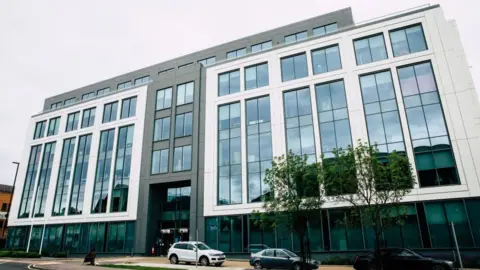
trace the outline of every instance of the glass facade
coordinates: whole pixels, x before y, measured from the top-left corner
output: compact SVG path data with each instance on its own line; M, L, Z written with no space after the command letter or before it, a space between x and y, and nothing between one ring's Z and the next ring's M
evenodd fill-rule
M421 25L416 25L396 30L390 31L390 38L392 46L393 53L395 57L401 56L409 54L427 50L427 46L422 27Z
M332 157L333 155L332 151L335 149L345 149L352 144L349 119L344 84L343 80L339 81L331 82L316 85L317 110L318 114L322 154L326 157Z
M35 185L35 181L40 160L42 145L37 145L31 147L27 168L25 180L20 204L18 218L28 218L30 215L31 202Z
M110 88L108 87L106 88L102 88L104 89L97 90L97 96L101 96L106 94L110 92Z
M109 180L111 171L112 163L113 149L115 129L109 129L101 132L97 163L96 168L96 172L93 195L91 213L106 213L107 209L107 205L109 184Z
M67 132L72 131L77 129L79 124L80 112L78 112L80 111L69 114L67 117L67 120L65 132Z
M59 127L60 123L60 117L54 117L56 118L51 118L49 121L47 133L47 136L53 136L58 134Z
M228 59L239 58L237 57L245 56L247 53L246 48L242 48L233 51L227 52L226 57Z
M284 40L286 44L291 43L297 42L298 41L303 40L308 38L308 34L307 31L303 31L298 33L286 36L285 36Z
M35 126L34 134L33 139L37 139L42 138L45 136L46 120L38 122L37 122Z
M330 47L322 48L312 51L312 55L313 73L315 74L319 74L328 72L338 70L342 68L340 55L339 46L335 45Z
M44 225L39 225L41 226L33 226L31 230L29 245L29 252L39 252L42 240L43 230Z
M131 117L135 116L136 112L136 110L137 96L126 99L123 99L122 101L122 105L120 119L128 118Z
M430 62L426 62L398 68L398 74L404 102L407 119L413 147L420 186L423 187L445 185L460 184L459 180L454 156L444 118L443 111L432 67Z
M209 58L203 59L198 61L198 63L203 65L204 66L208 66L214 64L215 64L216 60L216 57L214 56Z
M306 54L302 53L297 55L289 56L281 59L281 63L282 81L287 81L306 77L308 76L308 72Z
M376 144L380 153L390 153L394 151L401 152L405 151L404 139L400 120L395 92L390 71L384 71L382 72L360 76L360 82L369 139L371 145Z
M45 230L42 248L42 252L45 251L49 253L61 252L62 248L62 242L64 230L64 225L45 225Z
M47 198L49 185L50 181L51 171L53 164L56 142L51 142L44 145L44 151L42 159L36 193L36 198L34 204L33 217L42 217L44 216L46 200Z
M270 187L264 183L265 173L266 169L271 168L272 156L272 142L270 116L270 98L267 96L246 101L246 114L247 136L247 166L248 198L248 202L258 202L262 201L264 196L270 192Z
M166 118L155 119L154 126L154 135L153 142L158 141L165 140L169 139L170 135L170 117L164 117Z
M84 110L83 111L83 115L82 119L81 128L86 128L94 125L95 118L95 114L96 108L92 108Z
M337 23L333 23L331 24L314 28L313 29L313 36L320 36L334 32L338 30L338 26Z
M114 121L117 119L117 116L118 102L113 102L104 105L104 109L103 114L102 123L106 123Z
M240 71L238 70L228 72L224 73L218 75L218 96L222 96L235 93L240 92Z
M290 151L297 155L307 155L309 162L316 162L316 155L313 126L311 100L309 88L305 88L287 92L284 92L283 96L284 102L284 113L286 132L286 138L287 152Z
M135 79L134 84L135 85L139 85L149 83L151 81L150 76L147 76L149 75L143 77L137 78Z
M383 34L380 34L372 36L356 40L354 42L355 53L357 65L360 65L378 61L387 59L388 58L386 50L384 38Z
M188 112L188 113L181 114L177 114L175 120L175 137L179 137L188 136L192 135L192 128L193 123L192 112Z
M166 109L171 107L172 103L172 87L168 87L170 88L160 89L162 90L157 90L156 97L156 110L161 110Z
M72 181L72 187L68 212L69 215L83 214L83 207L85 188L87 177L90 152L92 138L91 134L79 136L76 155L73 178Z
M120 90L128 88L132 86L132 82L130 81L126 81L128 82L119 83L117 86L117 90Z
M173 171L176 172L182 171L191 170L192 160L192 147L191 145L187 145L185 146L175 147L174 149L173 164Z
M242 202L242 171L241 166L242 162L241 153L241 122L240 103L236 103L223 105L218 108L218 188L218 195L217 202L219 205L228 204L237 204Z
M61 157L59 170L54 201L52 215L55 216L65 215L66 211L66 205L68 190L72 170L73 156L75 145L75 138L64 139Z
M166 173L168 172L169 154L169 149L163 149L159 150L156 150L152 152L151 173L152 174L157 174Z
M251 46L251 52L253 53L265 50L271 49L272 47L272 40L264 42L263 43L257 44Z
M8 238L6 243L6 247L8 248L15 249L26 249L28 241L30 230L30 226L20 226L16 227L9 227L8 230Z
M53 110L59 108L63 106L63 102L60 101L60 102L55 103L51 104L51 105L50 109Z
M264 64L259 64L254 66L246 67L245 70L245 90L247 90L261 87L269 85L268 64L268 63L262 63Z
M76 102L76 98L71 98L66 100L65 99L64 104L65 106L73 104Z
M188 104L193 102L194 87L194 82L188 82L190 83L186 83L178 85L177 86L177 98L176 102L177 106L185 104Z
M132 153L132 149L134 132L134 125L120 127L118 133L116 156L112 191L111 206L111 212L123 212L127 210L128 195L129 187L130 174Z
M83 94L82 97L82 101L85 100L87 100L95 97L96 96L95 92L88 92L90 93Z

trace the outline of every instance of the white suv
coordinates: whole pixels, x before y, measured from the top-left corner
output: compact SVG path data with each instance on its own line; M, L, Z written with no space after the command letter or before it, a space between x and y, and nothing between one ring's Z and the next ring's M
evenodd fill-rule
M201 242L190 241L192 242L179 242L172 245L168 251L168 257L171 264L177 264L180 262L195 263L197 258L199 263L203 266L207 266L213 264L216 266L221 266L225 260L225 254L220 251L212 249L205 244Z

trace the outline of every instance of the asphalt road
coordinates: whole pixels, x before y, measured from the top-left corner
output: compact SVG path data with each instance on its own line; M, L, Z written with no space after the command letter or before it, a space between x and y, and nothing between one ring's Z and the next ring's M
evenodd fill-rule
M19 263L1 262L0 263L0 270L23 270L28 269L29 264Z

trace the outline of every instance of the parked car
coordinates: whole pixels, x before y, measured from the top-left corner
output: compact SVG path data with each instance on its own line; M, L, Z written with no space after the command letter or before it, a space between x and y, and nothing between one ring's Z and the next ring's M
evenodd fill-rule
M215 265L216 266L221 266L224 262L226 258L225 254L222 252L211 248L205 244L201 242L190 241L188 242L179 242L172 245L168 251L168 257L171 264L177 264L180 262L190 263L194 263L198 260L199 264L203 266Z
M252 254L249 262L255 269L261 269L265 268L270 269L272 268L277 269L284 269L301 270L301 258L294 253L286 249L271 249L269 248L256 253ZM315 261L308 262L310 269L317 269L319 266L319 262Z
M262 244L250 244L248 250L246 250L246 252L255 253L259 252L266 249L270 248L269 246Z
M454 270L453 262L446 260L428 258L418 254L408 249L400 248L381 249L382 259L382 263L384 270L402 270L406 269L413 270ZM372 252L362 255L356 257L354 261L354 269L359 270L372 270L376 262L375 253L373 250Z

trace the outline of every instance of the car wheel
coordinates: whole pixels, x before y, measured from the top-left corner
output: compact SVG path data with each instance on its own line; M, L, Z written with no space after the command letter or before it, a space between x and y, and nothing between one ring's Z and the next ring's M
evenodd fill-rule
M432 268L432 270L445 270L446 268L442 265L434 265Z
M224 263L216 263L215 266L219 267L220 266Z
M292 265L292 269L295 270L301 270L301 267L299 263L295 263Z
M256 261L254 264L254 268L257 269L262 269L262 266L260 261Z
M170 258L170 263L173 264L178 264L178 257L175 255L171 255Z
M207 257L201 257L200 260L200 264L203 266L207 266L209 265L209 261Z

